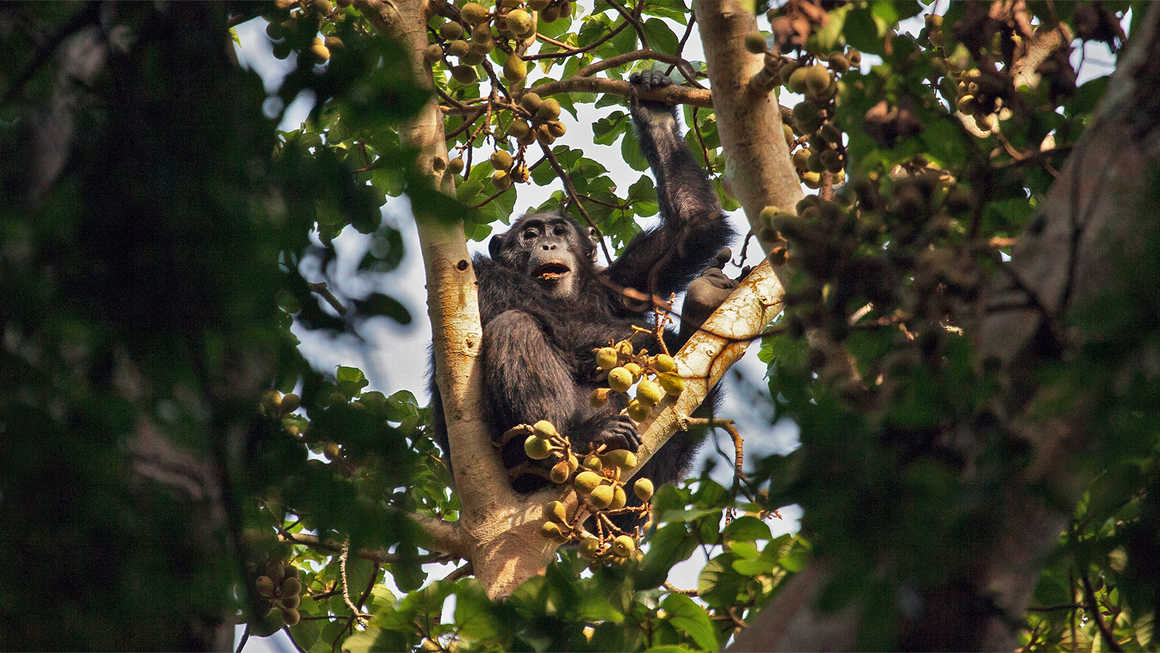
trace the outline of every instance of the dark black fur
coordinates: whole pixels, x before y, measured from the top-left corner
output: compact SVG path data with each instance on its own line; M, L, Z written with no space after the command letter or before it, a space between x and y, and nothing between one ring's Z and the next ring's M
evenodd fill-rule
M474 260L483 330L483 358L489 422L494 439L515 425L547 420L570 438L577 453L586 453L589 443L636 449L641 441L633 421L617 414L624 406L623 396L599 409L590 408L589 393L598 386L593 350L631 335L631 326L649 323L652 309L626 300L602 278L617 286L630 287L664 297L685 290L695 276L714 262L715 255L733 236L708 180L678 132L675 108L663 104L633 101L632 113L640 144L655 174L663 221L662 225L633 239L609 269L594 266L594 245L581 227L569 219L547 214L524 215L507 233L494 236L489 244L490 258L479 255ZM678 479L687 470L699 438L677 433L640 473L660 484ZM733 284L712 267L686 298L685 312L702 320L727 295ZM431 385L436 433L446 453L448 445L441 401L433 379ZM501 452L508 469L526 461L522 438L515 438ZM632 83L643 91L672 83L660 73L633 74ZM667 345L674 353L700 323L682 325L681 334L667 333ZM517 491L531 491L546 484L545 479L525 475L513 481ZM637 335L633 344L657 352L657 344Z

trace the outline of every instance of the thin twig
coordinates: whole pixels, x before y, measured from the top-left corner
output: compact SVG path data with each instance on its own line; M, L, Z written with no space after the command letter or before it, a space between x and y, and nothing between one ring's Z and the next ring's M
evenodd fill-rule
M325 282L314 282L312 283L307 283L308 289L322 296L332 308L334 308L340 315L344 315L347 309L330 290Z
M683 51L686 44L691 35L693 27L696 21L695 17L695 13L691 13L687 22L685 31L678 44L677 51L677 56L683 56ZM666 72L666 76L670 75L677 64L672 64Z
M471 562L468 562L448 574L443 580L447 582L453 582L459 579L467 576L473 574L473 566Z
M371 615L362 613L360 609L354 604L349 595L349 589L347 571L347 562L349 555L350 538L343 543L339 560L340 562L340 576L342 588L342 595L344 603L352 612L353 615L360 620L371 617Z
M622 15L627 22L631 24L639 39L641 44L646 48L650 48L648 39L639 20L624 7L614 0L606 0L606 2Z
M663 583L663 587L670 592L677 593L692 597L700 595L697 589L682 589L677 587L667 580Z
M591 44L581 48L569 49L563 52L545 53L534 54L520 57L525 61L531 61L548 58L563 58L584 53L594 49L598 47L615 36L630 24L626 21L612 30L607 34Z

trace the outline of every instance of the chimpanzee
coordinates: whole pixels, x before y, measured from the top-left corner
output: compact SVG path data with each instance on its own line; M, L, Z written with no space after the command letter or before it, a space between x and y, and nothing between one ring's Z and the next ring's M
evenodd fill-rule
M489 243L490 258L478 254L473 261L479 289L478 301L483 329L482 358L489 427L496 441L508 428L547 419L572 440L574 451L587 452L589 443L636 450L641 440L634 422L619 412L625 404L623 396L598 409L590 406L589 395L598 385L594 349L632 335L631 325L645 325L651 318L651 303L628 300L617 288L631 288L665 298L687 288L680 334L668 332L666 344L674 353L737 284L710 264L733 235L706 176L681 137L674 106L633 98L630 109L640 144L656 178L663 224L631 240L620 257L606 269L595 266L595 243L575 221L557 214L525 214L506 233L494 236ZM677 434L650 460L640 474L660 484L678 479L687 469L698 442L687 434ZM630 80L636 90L647 92L673 83L660 72L633 73ZM436 433L446 454L449 449L441 401L433 377L431 386ZM523 438L515 438L504 446L502 456L508 470L524 462ZM524 474L512 480L514 488L524 493L546 485L545 478ZM646 335L637 335L633 345L657 352L658 346Z

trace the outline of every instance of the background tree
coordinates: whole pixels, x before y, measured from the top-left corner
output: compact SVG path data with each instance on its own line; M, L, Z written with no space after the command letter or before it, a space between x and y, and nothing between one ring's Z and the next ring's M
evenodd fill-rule
M0 610L5 645L14 648L225 648L237 618L259 636L283 627L302 650L520 648L580 650L762 648L1157 648L1151 632L1160 598L1157 341L1159 234L1155 223L1160 9L1117 3L953 3L937 13L912 2L778 3L761 20L734 2L470 3L279 1L269 4L23 4L0 9L9 65L2 79L3 194L0 211L0 434L0 523L7 524ZM584 547L561 548L541 534L548 499L578 506L574 492L513 495L479 418L478 321L464 236L482 240L528 184L557 187L542 209L560 206L600 230L612 254L658 209L647 175L625 187L565 134L557 112L591 116L597 143L617 143L630 166L644 170L624 108L627 72L657 64L685 83L662 94L682 107L690 139L728 209L743 208L766 259L678 356L687 387L650 419L638 465L665 441L749 342L760 338L775 416L800 424L802 446L792 454L750 461L727 488L707 477L657 490L645 553L587 571ZM403 242L377 207L405 194L419 224L458 494L429 434L429 414L408 391L382 395L355 366L319 373L302 358L290 328L356 335L375 315L406 323L411 313L390 293ZM299 62L273 97L232 61L228 28L261 15L276 56ZM385 291L344 297L327 284L336 235L349 228L371 241L358 270ZM1118 57L1118 74L1076 84L1086 44L1105 43ZM764 518L793 501L806 509L801 534L773 537ZM302 129L278 133L274 117L304 90L316 101ZM671 567L701 551L706 559L694 590L666 582ZM429 562L466 561L448 577L432 581ZM529 111L526 90L553 102Z

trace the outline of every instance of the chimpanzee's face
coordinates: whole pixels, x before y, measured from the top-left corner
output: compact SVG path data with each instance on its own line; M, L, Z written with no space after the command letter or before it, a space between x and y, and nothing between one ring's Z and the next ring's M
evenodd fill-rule
M489 244L489 250L493 259L534 279L554 297L573 299L579 296L581 278L592 259L594 247L573 221L565 217L549 214L524 215L505 235L493 237Z

